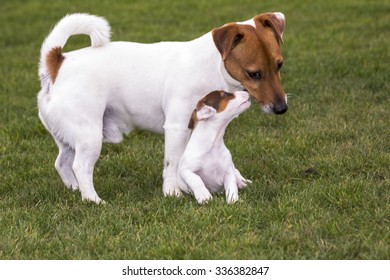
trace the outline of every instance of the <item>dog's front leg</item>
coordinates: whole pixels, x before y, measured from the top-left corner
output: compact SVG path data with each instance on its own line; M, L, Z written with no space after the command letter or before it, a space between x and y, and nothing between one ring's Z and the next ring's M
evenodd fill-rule
M164 159L163 182L163 192L165 196L181 196L181 191L178 185L177 178L177 174L178 164L188 142L190 134L190 130L184 126L184 128L178 127L172 127L168 125L164 125L165 137L165 155Z

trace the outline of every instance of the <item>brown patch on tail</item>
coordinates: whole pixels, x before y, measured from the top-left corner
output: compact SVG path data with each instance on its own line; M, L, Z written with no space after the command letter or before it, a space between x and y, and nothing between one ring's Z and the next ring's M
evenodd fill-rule
M66 58L62 55L62 51L61 47L55 47L48 52L46 56L46 64L48 69L48 73L53 83L54 83L57 77L58 73L63 61Z

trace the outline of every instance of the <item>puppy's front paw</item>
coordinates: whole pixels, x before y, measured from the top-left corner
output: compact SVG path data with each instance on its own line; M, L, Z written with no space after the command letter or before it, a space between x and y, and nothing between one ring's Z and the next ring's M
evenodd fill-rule
M211 199L212 201L212 196L209 192L205 193L207 192L200 194L199 194L194 198L196 198L198 203L201 205L203 204L207 204Z

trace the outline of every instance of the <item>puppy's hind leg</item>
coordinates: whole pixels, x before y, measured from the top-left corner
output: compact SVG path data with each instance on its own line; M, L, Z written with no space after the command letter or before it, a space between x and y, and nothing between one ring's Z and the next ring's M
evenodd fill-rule
M102 132L97 131L88 131L88 133L84 133L83 137L76 142L75 147L75 156L74 161L72 167L74 173L77 179L82 198L84 200L92 201L98 204L105 202L100 199L94 188L93 181L93 172L95 164L100 155L102 144ZM84 136L88 135L88 137Z
M57 158L55 162L55 168L67 188L69 188L73 190L77 190L78 188L78 183L76 178L73 172L72 166L74 161L75 153L74 149L72 148L68 145L58 140L56 140L57 145L59 149L59 153Z
M252 183L252 181L248 179L245 179L241 174L238 169L235 168L234 171L236 178L237 185L239 189L242 189L246 187L247 185Z

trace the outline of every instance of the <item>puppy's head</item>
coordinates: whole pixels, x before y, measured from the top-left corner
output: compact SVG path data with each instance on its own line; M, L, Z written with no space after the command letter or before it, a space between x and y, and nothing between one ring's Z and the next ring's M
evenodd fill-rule
M194 129L199 121L204 121L208 120L213 121L221 121L226 124L236 117L241 113L249 108L250 104L250 97L248 93L244 91L238 91L233 93L229 93L224 91L213 91L203 97L198 103L196 108L193 112L189 124L187 128Z
M265 112L271 113L282 114L287 111L287 97L281 85L280 78L280 70L283 64L283 59L280 48L280 43L283 42L283 33L285 25L285 16L281 13L268 13L261 14L248 21L240 23L231 23L215 29L212 32L214 42L220 53L226 69L230 76L239 82L256 100L262 107Z

